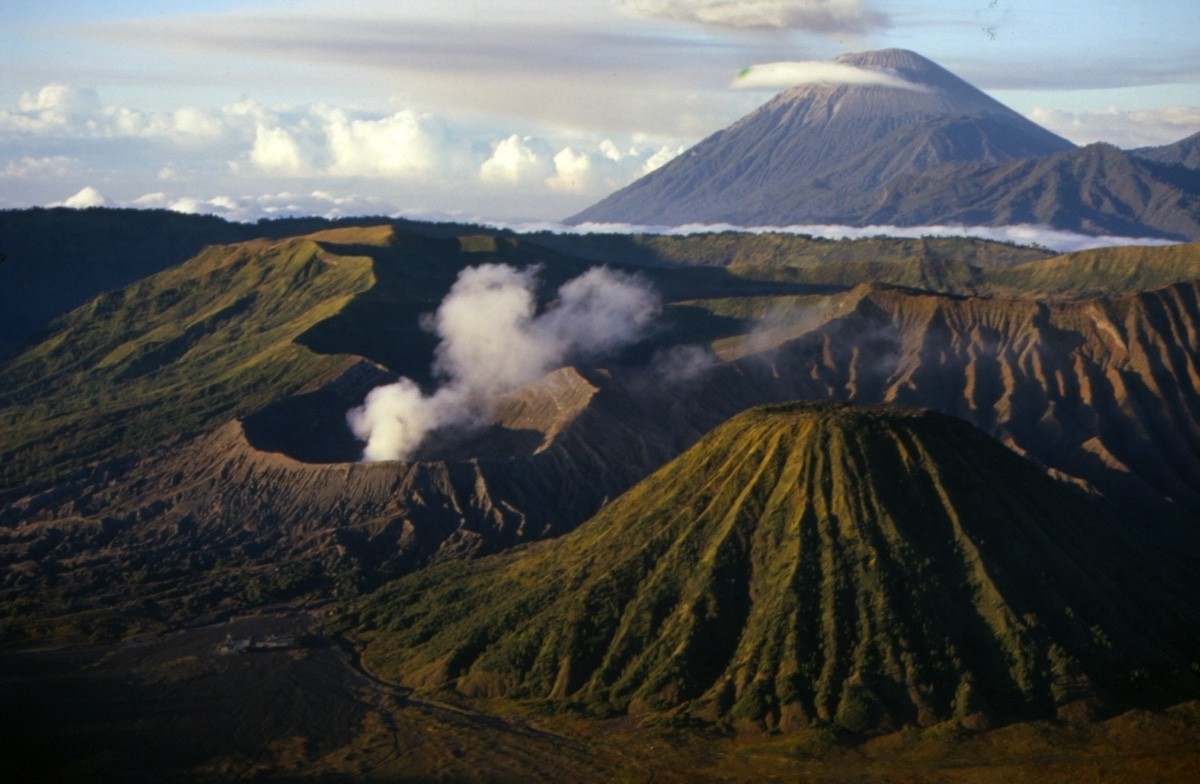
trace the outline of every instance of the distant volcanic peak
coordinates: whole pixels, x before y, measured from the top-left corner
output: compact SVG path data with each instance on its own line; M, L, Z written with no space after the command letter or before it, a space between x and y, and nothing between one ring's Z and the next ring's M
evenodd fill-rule
M967 83L932 61L910 50L893 48L887 49L843 54L834 59L835 63L890 72L898 75L912 83L932 87L970 87Z
M875 215L891 181L943 164L1001 163L1023 158L1039 158L1075 148L1073 144L1034 123L918 54L896 49L845 55L830 63L773 63L792 86L728 127L714 133L672 161L572 217L567 222L607 222L676 225L695 222L724 223L746 226L813 224L884 225ZM951 195L940 194L942 213L926 221L931 225L956 217L944 203ZM738 80L755 78L753 67Z
M881 50L846 54L834 59L836 64L888 74L897 80L910 86L910 95L896 95L894 102L881 107L892 114L963 116L999 116L1024 120L1018 114L947 70L917 53L901 49ZM912 93L926 93L926 98Z

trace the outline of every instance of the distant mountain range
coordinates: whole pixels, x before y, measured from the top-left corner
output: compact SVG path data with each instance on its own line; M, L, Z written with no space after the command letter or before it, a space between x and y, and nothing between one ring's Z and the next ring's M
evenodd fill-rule
M677 225L697 222L757 226L820 224L916 226L942 224L987 226L1032 223L1091 234L1200 240L1200 175L1196 170L1200 141L1194 136L1170 146L1125 152L1106 144L1079 148L1007 108L934 63L910 51L893 49L840 56L837 63L889 75L889 84L804 85L787 90L731 126L712 135L667 164L568 219L571 224L588 222Z

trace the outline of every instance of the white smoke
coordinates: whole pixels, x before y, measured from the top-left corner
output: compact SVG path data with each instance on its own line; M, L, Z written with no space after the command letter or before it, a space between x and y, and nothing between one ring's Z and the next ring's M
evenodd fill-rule
M487 413L488 398L514 390L572 359L595 360L639 340L662 307L654 289L638 278L605 268L594 268L561 286L556 300L540 314L536 303L537 268L518 269L507 265L489 264L463 270L435 314L425 322L440 338L432 368L444 383L428 396L409 378L370 391L363 404L347 413L347 422L357 438L366 442L362 458L367 461L410 459L431 431L445 426L477 424Z

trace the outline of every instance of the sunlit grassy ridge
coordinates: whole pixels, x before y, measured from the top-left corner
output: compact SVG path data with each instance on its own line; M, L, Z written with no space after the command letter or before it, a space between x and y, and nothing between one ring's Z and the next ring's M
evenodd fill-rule
M950 259L979 267L1003 266L1053 256L1051 252L1042 249L974 238L942 237L902 238L885 236L836 240L801 234L773 232L754 233L725 231L721 232L700 232L688 235L618 234L597 233L577 235L531 234L530 239L545 245L566 250L576 255L603 261L623 260L629 263L716 266L785 266L812 267L860 262L864 260L895 261L912 258Z
M0 367L0 490L35 480L52 480L86 462L139 452L178 435L202 431L328 381L363 357L409 377L427 380L436 337L421 327L420 315L434 311L462 269L476 264L501 263L541 268L541 298L546 301L561 284L595 264L507 236L488 234L441 237L396 231L390 224L370 227L341 227L287 240L260 240L208 248L190 261L94 299L54 322L43 340ZM666 299L788 290L787 286L743 281L719 269L648 270L646 275ZM666 328L716 336L738 329L741 323L687 307L671 310Z
M126 289L101 296L61 319L51 337L13 360L4 370L0 403L1 485L44 477L46 471L61 472L82 461L127 453L255 410L282 396L329 379L353 363L352 356L318 356L296 340L374 284L370 259L330 254L314 241L303 239L210 248L184 265L150 277Z
M1200 279L1200 242L1159 247L1140 246L1103 248L1062 255L1048 260L1030 262L988 272L989 288L998 293L1016 294L1029 291L1057 296L1084 297L1123 292L1150 291L1176 282Z
M1076 496L980 432L948 416L798 403L740 414L561 540L476 562L440 565L391 584L364 605L357 616L369 666L389 678L424 689L450 688L467 695L547 699L595 713L663 711L789 728L830 721L856 732L954 718L979 721L1045 715L1074 700L1159 700L1195 689L1196 591L1136 540Z
M718 267L740 278L846 289L867 281L942 293L1075 298L1152 290L1177 282L1200 278L1200 244L1112 247L1061 254L1038 248L971 238L932 237L914 238L877 237L835 240L796 234L716 232L681 236L595 234L577 235L530 234L533 240L580 256L604 261Z

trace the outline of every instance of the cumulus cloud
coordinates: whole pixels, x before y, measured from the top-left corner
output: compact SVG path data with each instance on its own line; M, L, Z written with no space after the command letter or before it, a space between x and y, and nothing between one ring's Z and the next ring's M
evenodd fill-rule
M534 147L545 147L530 137L513 134L496 144L491 155L480 167L479 173L480 179L489 184L498 184L513 185L531 180L545 178L549 169L549 165L545 157Z
M307 168L296 139L287 130L280 128L271 128L259 123L256 129L254 143L249 155L251 162L259 169L266 172L289 175L304 173Z
M405 110L377 119L350 119L342 110L334 110L327 115L326 131L332 160L329 170L331 174L342 176L374 176L421 179L427 176L436 165L438 153L436 139L426 126L429 118L410 110Z
M94 89L77 87L62 83L51 83L43 87L35 93L24 93L18 103L19 110L33 127L40 126L44 129L67 126L80 118L87 119L101 108L98 95Z
M95 188L91 186L86 186L72 196L62 202L49 205L52 206L62 206L75 209L83 209L93 207L102 207L108 204L106 197Z
M427 325L440 337L433 368L443 383L431 394L426 395L408 378L371 390L363 404L347 413L347 422L355 436L365 442L363 460L409 460L431 431L450 426L470 426L486 418L489 398L515 389L572 359L595 360L639 339L660 311L659 297L648 285L636 278L604 268L594 268L561 286L555 303L538 314L536 296L537 270L492 264L464 269Z
M924 87L908 81L890 71L866 68L841 63L822 61L796 61L759 64L743 69L731 83L735 89L779 89L808 84L847 85L871 85L919 91L924 91Z
M683 145L671 146L667 145L661 147L645 159L641 169L641 174L647 174L656 170L680 155L687 148Z
M588 154L576 151L568 147L559 151L553 158L555 174L544 182L551 190L571 192L580 192L588 189L591 184L592 168L592 158Z
M656 134L596 134L548 128L516 133L506 128L438 117L406 108L376 111L332 107L321 104L269 108L249 98L214 108L187 106L151 112L105 103L92 91L56 83L28 93L0 112L0 174L10 185L5 204L46 204L64 191L102 180L118 194L160 189L171 196L162 206L217 214L239 220L263 216L253 196L237 195L237 207L225 212L211 203L218 195L276 193L302 178L308 189L347 190L384 200L390 215L398 211L390 199L403 199L406 212L473 218L482 215L492 218L565 212L581 208L664 163L683 149L681 140ZM329 205L314 204L314 214L325 214ZM52 183L70 176L78 181Z
M1103 141L1125 148L1163 145L1177 141L1200 131L1200 107L1177 106L1151 110L1123 111L1115 107L1083 112L1071 112L1045 107L1036 107L1028 113L1029 119L1078 144L1086 144Z
M0 130L44 137L67 137L87 139L116 139L123 138L164 139L176 144L193 145L208 143L226 138L231 130L228 117L196 107L186 106L163 112L143 112L127 107L103 104L96 90L63 83L51 83L34 92L27 92L20 97L15 111L0 108Z
M888 18L860 0L624 0L620 6L629 15L685 21L720 27L795 29L831 34L862 33L887 26Z
M0 177L19 179L58 177L65 176L71 169L75 159L65 156L52 156L36 158L30 156L26 156L16 160L9 161L0 172Z

